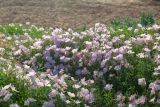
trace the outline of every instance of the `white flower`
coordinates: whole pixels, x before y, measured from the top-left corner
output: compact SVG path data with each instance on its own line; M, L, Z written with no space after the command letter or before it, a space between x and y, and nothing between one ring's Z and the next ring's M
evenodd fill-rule
M70 47L69 47L64 48L68 51L72 48Z
M134 28L131 27L129 27L128 30L130 31Z
M117 65L113 68L118 71L121 70L121 65Z
M112 84L108 84L103 88L106 90L111 90L113 86Z
M71 97L75 97L75 94L70 92L67 92L67 94Z
M140 30L136 29L135 28L134 33L136 33Z
M155 30L156 30L160 29L160 26L156 24L155 24L151 27Z
M77 100L75 101L73 101L77 104L81 103L81 101Z
M72 86L77 89L81 87L80 85L76 84Z
M20 49L18 50L13 52L13 55L17 56L15 55L21 55L22 51Z
M119 36L121 37L119 38L125 38L125 35L123 34Z
M138 80L138 85L143 86L147 85L146 84L145 78L141 78L139 79Z
M130 103L128 107L136 107L136 104L132 104Z
M68 104L72 102L68 100L64 101Z
M151 99L150 98L149 102L154 103L155 101L155 97Z
M160 73L160 66L159 66L153 70L156 71L152 74L155 75L159 75Z
M73 49L72 52L73 54L77 52L79 50L77 49Z
M6 37L7 40L11 40L13 38L11 37Z
M0 47L0 52L4 52L5 50L5 49Z
M84 107L91 107L89 106L85 104Z
M67 62L71 60L72 59L64 56L61 56L60 59L62 62Z
M141 24L137 24L138 27L142 28L142 25Z
M136 53L131 50L130 50L126 53L131 54L133 54Z
M24 33L24 36L29 36L29 34L28 33Z
M42 47L43 41L39 40L37 41L32 45L37 49L41 49Z
M2 88L2 90L6 90L12 87L12 84L11 83L7 85Z
M122 100L124 96L123 95L121 92L118 92L116 96L116 101L118 101Z
M139 53L138 55L137 53L137 57L141 58L145 58L145 54L143 53Z

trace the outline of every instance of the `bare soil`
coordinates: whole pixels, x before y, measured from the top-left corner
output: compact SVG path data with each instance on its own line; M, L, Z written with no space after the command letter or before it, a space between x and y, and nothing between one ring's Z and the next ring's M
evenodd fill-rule
M37 25L44 26L60 27L65 28L71 27L72 28L85 24L89 26L93 26L96 22L108 23L112 18L118 17L122 17L123 18L127 16L130 17L134 18L138 18L141 12L149 12L153 14L156 18L160 18L160 2L155 0L0 0L0 24L17 23L21 23L30 22Z

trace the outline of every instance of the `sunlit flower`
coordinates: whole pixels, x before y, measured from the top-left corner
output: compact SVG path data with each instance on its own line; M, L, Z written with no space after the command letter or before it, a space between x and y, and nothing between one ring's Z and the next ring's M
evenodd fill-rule
M112 58L116 60L119 61L123 60L123 56L124 55L120 54L115 57Z
M144 104L146 101L146 97L145 96L142 96L138 99L137 99L136 103L139 104Z
M103 88L106 90L110 90L108 91L112 90L113 84L105 84L107 85Z
M142 78L138 79L138 85L143 86L147 85L146 84L146 82L145 78Z
M67 92L67 94L71 97L75 97L75 94L70 92Z

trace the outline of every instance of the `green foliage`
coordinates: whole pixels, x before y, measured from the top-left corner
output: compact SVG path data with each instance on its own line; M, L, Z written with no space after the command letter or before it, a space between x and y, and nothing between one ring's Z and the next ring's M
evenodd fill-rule
M143 26L147 26L152 25L155 23L155 19L154 19L153 15L152 15L149 13L142 13L140 20L140 22Z
M13 24L14 23L7 25L0 25L0 32L6 34L7 35L11 35L9 36L14 35L18 35L16 36L20 35L24 35L24 33L28 33L28 35L32 36L34 38L39 38L43 35L45 34L49 34L50 33L50 29L41 27L38 27L34 25L31 26L29 25L17 24L19 23Z
M116 101L114 100L115 96L114 95L111 91L108 91L104 93L104 98L105 104L104 102L105 106L106 107L116 107Z
M0 32L5 33L9 35L19 35L23 33L24 32L23 29L23 25L21 24L10 24L8 25L0 26Z
M113 27L114 30L123 29L125 29L129 27L135 27L137 25L137 21L128 17L124 19L123 19L119 17L118 18L112 19L110 23L111 27Z

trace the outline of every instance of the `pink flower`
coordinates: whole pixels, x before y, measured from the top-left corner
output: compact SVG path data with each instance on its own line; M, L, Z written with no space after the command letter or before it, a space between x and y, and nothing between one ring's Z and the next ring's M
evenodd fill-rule
M54 103L50 101L48 103L47 101L43 103L42 107L55 107Z
M52 90L49 94L49 98L50 96L51 98L56 96L58 94L57 91L58 90L53 89Z
M26 47L22 45L20 45L19 48L22 52L22 53L26 54L30 53L30 50Z
M146 97L144 96L142 96L138 99L137 99L136 103L138 104L142 104L143 105L146 101Z
M113 43L120 43L121 41L122 40L118 37L114 37L112 40Z
M154 82L149 84L149 88L151 89L151 94L155 94L156 91L160 90L160 81L158 80Z
M87 81L86 81L84 77L82 80L81 78L81 84L84 85L88 85Z
M32 45L37 49L41 49L42 47L43 41L39 40L37 41Z
M17 104L12 104L8 107L21 107Z
M88 103L93 103L95 99L95 98L92 92L91 93L88 89L82 88L81 89L81 90L78 94L78 96L82 97L83 98L85 99L83 100L90 102Z
M144 39L144 42L148 42L147 43L152 41L153 40L151 35L144 35L146 34L142 35Z
M31 103L36 101L36 100L32 98L27 98L29 99L25 100L24 104L25 106L29 106L30 104Z
M9 93L8 94L7 93L3 99L3 101L7 102L9 100L12 95L13 94Z
M103 61L102 59L101 66L102 68L105 67L106 63L108 60L109 59L104 59Z
M107 32L108 31L105 24L97 23L95 25L95 31L98 32Z
M60 59L62 62L67 62L71 60L72 59L64 56L61 56Z

